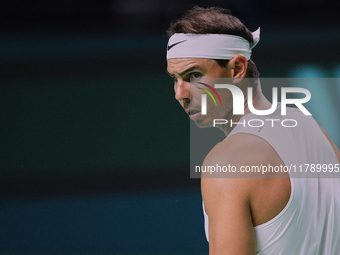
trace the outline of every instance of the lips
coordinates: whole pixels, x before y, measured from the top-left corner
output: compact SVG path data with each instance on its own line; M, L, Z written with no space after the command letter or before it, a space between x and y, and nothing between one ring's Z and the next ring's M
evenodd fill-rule
M199 110L191 109L193 110L189 110L188 114L191 115L193 115L201 111Z
M189 115L192 115L197 113L202 111L199 109L187 108L186 110L185 108L185 112Z
M189 116L190 119L194 120L201 116L201 111L196 109L187 109L185 110Z

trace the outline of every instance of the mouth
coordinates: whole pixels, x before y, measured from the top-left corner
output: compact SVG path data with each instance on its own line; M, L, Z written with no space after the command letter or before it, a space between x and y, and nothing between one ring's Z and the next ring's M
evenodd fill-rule
M192 109L190 110L189 108L187 111L186 109L187 114L188 114L190 119L193 120L194 120L201 116L201 111L199 110Z

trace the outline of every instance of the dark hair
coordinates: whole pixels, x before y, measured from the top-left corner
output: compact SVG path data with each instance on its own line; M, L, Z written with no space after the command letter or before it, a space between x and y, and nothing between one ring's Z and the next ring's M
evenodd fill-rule
M253 43L253 38L252 34L249 30L240 20L235 17L231 15L229 11L223 8L217 7L210 7L206 8L195 6L190 10L180 19L172 23L167 31L167 34L169 37L176 33L210 34L227 34L239 36L245 39L251 43ZM248 60L247 77L252 78L259 78L259 73L256 66L252 59ZM223 67L228 63L228 60L220 59L215 59L220 66Z

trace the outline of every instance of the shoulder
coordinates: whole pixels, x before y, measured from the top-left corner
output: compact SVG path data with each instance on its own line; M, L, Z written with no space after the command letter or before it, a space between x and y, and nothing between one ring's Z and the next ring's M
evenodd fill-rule
M202 173L201 184L203 199L212 201L213 205L217 194L221 194L248 202L258 193L262 192L265 187L269 187L269 183L274 183L276 178L287 177L280 174L258 171L263 166L279 166L284 164L279 156L269 143L257 136L244 133L239 133L229 137L222 142L218 144L212 149L203 162L203 166L230 166L229 169L233 168L236 172L217 173L215 174L207 173ZM241 172L246 169L253 170L248 172Z
M238 133L231 136L216 145L208 154L205 159L203 163L204 166L217 165L228 165L235 166L239 170L241 166L260 166L266 164L276 165L279 164L283 164L282 160L272 146L265 140L258 136L246 133ZM251 176L243 176L246 177L253 177Z
M250 187L249 185L252 181L251 179L242 177L247 177L247 174L240 173L241 166L254 166L261 162L263 158L263 153L268 155L268 149L264 141L260 138L253 135L242 133L238 133L228 138L214 146L212 150L208 154L204 160L203 165L206 169L209 167L221 167L229 170L225 172L207 172L202 173L202 178L201 182L202 188L202 192L209 194L212 189L215 191L220 190L229 193L228 190L235 192L246 192L246 189Z

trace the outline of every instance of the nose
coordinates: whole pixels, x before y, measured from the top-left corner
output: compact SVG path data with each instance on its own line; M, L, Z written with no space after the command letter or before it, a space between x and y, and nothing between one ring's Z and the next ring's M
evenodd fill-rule
M190 82L183 81L182 79L178 79L174 87L175 93L175 99L179 101L181 100L190 99Z

